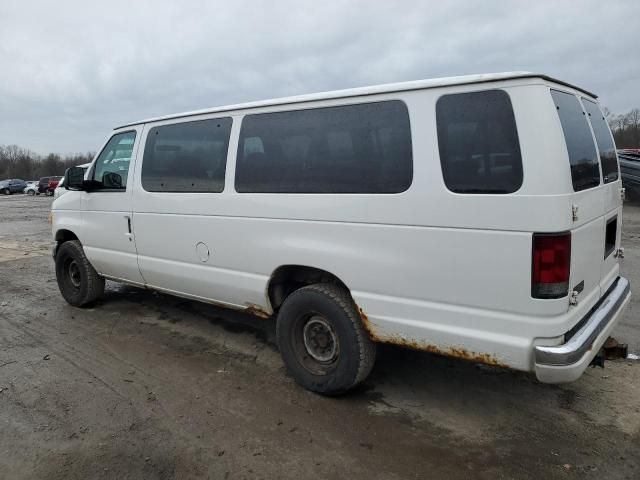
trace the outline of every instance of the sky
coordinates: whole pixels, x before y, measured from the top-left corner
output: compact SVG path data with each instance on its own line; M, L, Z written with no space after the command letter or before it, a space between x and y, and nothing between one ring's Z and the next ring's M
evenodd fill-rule
M467 74L522 70L545 73L598 93L602 104L619 114L640 106L640 36L637 24L640 17L640 0L534 1L452 1L370 0L174 1L0 0L0 145L16 144L42 154L54 151L63 154L98 150L115 125L150 117L234 103L375 84Z

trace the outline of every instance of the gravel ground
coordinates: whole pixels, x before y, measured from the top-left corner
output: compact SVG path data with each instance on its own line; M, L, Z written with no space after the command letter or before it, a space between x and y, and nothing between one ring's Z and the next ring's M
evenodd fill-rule
M16 195L0 198L0 479L170 478L389 479L411 478L490 479L640 478L640 362L629 360L608 361L605 369L593 368L574 384L556 386L539 384L529 375L387 346L381 347L374 372L363 387L344 398L324 398L302 390L286 374L274 344L274 322L203 304L109 283L105 298L93 308L81 310L66 305L58 291L49 250L48 214L51 199ZM623 269L636 292L640 285L640 205L626 205L623 241L626 252ZM630 309L614 336L630 345L631 352L640 353L639 294L634 295Z

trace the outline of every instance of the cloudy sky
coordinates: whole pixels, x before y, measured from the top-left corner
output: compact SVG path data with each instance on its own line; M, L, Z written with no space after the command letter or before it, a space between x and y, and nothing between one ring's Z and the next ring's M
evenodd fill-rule
M600 94L602 103L619 114L640 105L640 34L637 25L640 14L640 1L459 1L359 0L205 1L110 1L64 0L56 1L0 0L0 144L17 144L41 153L52 151L68 153L96 150L116 124L153 116L231 103L381 83L463 74L523 70L547 73Z

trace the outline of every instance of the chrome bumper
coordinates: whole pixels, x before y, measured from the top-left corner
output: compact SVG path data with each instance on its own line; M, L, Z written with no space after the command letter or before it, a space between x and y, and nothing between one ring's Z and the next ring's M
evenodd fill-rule
M539 365L558 366L564 366L571 365L581 360L587 352L591 351L596 340L603 331L607 329L608 325L616 320L618 312L630 294L630 283L625 277L619 277L616 281L615 285L597 307L595 311L591 312L590 316L583 326L564 344L555 346L535 346L535 363Z

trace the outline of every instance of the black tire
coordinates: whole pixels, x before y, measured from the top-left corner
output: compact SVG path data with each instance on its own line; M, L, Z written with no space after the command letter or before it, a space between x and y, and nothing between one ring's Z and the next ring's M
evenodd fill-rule
M11 193L11 192L8 188L4 188L6 189L3 189L3 194L6 195L10 195Z
M35 191L33 190L28 190L27 193L29 196L33 196L35 195Z
M77 307L83 307L88 305L101 297L104 292L105 284L104 278L98 275L96 271L85 256L81 243L77 240L64 242L60 247L57 252L55 261L57 282L61 293L64 299L70 304Z
M298 289L286 298L278 314L276 333L280 353L289 372L301 386L309 390L325 395L338 395L346 392L361 383L369 374L375 362L376 346L363 325L355 304L348 291L336 285L330 284L314 284Z

